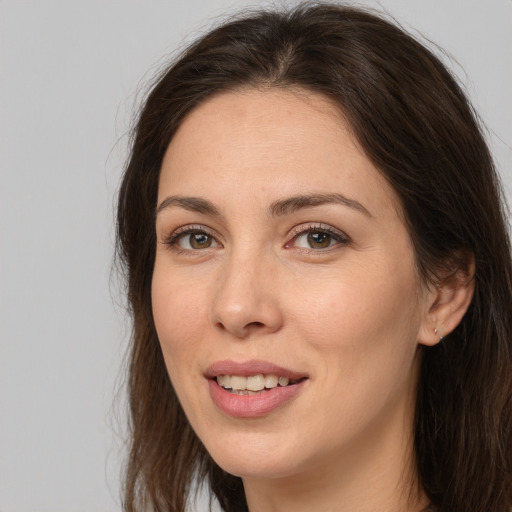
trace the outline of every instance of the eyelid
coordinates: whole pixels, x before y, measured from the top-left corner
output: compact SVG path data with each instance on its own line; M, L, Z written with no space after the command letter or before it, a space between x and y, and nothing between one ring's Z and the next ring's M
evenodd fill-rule
M199 224L193 224L181 226L172 231L169 235L163 237L162 243L166 245L175 250L183 252L187 251L187 249L183 249L178 247L176 243L180 238L189 234L198 233L203 233L213 238L218 245L218 246L222 246L222 244L212 230L206 226ZM190 252L198 252L201 250L190 250Z
M332 237L336 243L324 249L315 249L295 248L308 252L316 252L314 253L325 252L334 249L340 245L347 245L351 240L344 232L327 224L316 222L314 223L302 224L293 228L289 233L287 237L287 241L284 246L287 249L293 248L294 243L299 237L309 233L318 232L326 233ZM184 249L179 247L177 243L181 237L195 233L203 233L213 238L218 247L223 247L223 245L213 230L202 224L191 224L178 227L168 235L163 238L162 243L177 251L195 253L207 250L205 249Z
M294 241L301 236L313 232L321 232L326 233L333 237L338 243L325 249L302 249L306 251L319 252L325 252L338 246L339 245L347 245L351 240L344 232L331 226L331 225L320 223L313 223L309 224L302 224L293 228L288 236L289 241L285 243L285 248L292 248Z

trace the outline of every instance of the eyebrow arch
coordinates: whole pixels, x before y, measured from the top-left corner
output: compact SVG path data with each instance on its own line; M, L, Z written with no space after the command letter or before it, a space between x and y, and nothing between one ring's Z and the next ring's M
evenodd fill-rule
M280 216L292 213L300 209L309 208L326 204L340 204L354 209L364 214L369 217L372 217L371 213L359 202L353 199L349 199L342 195L334 193L335 194L301 195L281 200L275 201L269 208L269 212L271 216Z
M274 217L289 214L301 209L310 208L326 204L340 204L354 209L364 214L369 217L372 217L371 213L360 203L355 200L347 198L340 194L316 194L312 195L301 195L275 201L269 207L269 214ZM196 197L170 196L162 201L156 210L156 216L163 210L173 206L177 206L193 212L221 217L221 213L213 203L205 199Z
M172 206L178 206L187 210L198 213L216 216L220 216L219 210L209 201L205 199L196 197L169 196L162 201L156 210L156 216L163 210Z

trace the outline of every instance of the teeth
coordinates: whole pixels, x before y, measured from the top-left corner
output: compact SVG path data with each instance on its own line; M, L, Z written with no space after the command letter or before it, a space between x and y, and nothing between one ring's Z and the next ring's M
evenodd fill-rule
M228 375L221 375L223 376L218 376L217 379L219 385L225 388L231 388L231 377Z
M231 383L231 388L235 390L246 390L247 388L247 378L242 376L232 376L230 377Z
M287 386L289 383L289 379L286 377L279 377L278 381L280 386Z
M282 387L296 383L288 378L270 374L268 375L258 374L247 377L234 375L220 375L216 378L219 385L226 389L230 389L239 394L248 394L250 395L257 394L265 389L272 389L277 387L278 385Z
M273 388L277 387L279 378L275 375L268 375L266 376L265 377L265 387L271 389L269 388Z
M265 387L265 379L264 375L260 374L256 375L247 377L247 389L250 391L260 391L264 389Z

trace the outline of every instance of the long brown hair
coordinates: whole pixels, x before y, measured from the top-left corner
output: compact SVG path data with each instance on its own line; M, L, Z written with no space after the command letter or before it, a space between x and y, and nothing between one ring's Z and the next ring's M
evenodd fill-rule
M214 463L189 425L169 380L152 318L151 283L155 252L155 212L159 173L163 155L184 116L209 96L239 87L300 87L329 97L340 107L362 149L400 196L421 277L428 283L435 282L440 272L456 268L464 254L474 253L476 265L474 300L460 325L440 344L423 350L415 420L415 454L420 482L435 509L441 512L504 512L512 509L512 280L511 253L498 177L475 115L463 92L439 60L414 38L381 17L359 9L322 3L307 3L288 11L261 11L240 16L211 31L187 49L157 80L140 112L133 134L131 154L121 185L118 204L118 250L121 263L126 272L133 327L129 374L131 444L125 482L124 511L131 512L149 509L162 512L183 512L194 478L205 479L225 511L240 512L247 509L241 480L224 472Z

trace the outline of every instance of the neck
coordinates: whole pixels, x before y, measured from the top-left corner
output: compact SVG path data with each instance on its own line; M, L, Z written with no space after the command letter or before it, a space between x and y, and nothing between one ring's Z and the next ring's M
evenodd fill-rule
M377 424L371 425L354 440L348 449L333 450L333 454L319 454L318 459L296 473L282 478L244 478L244 487L250 512L309 512L314 509L328 512L421 512L429 503L417 479L413 440L413 407L407 401L414 398L409 396L384 418L380 418Z

